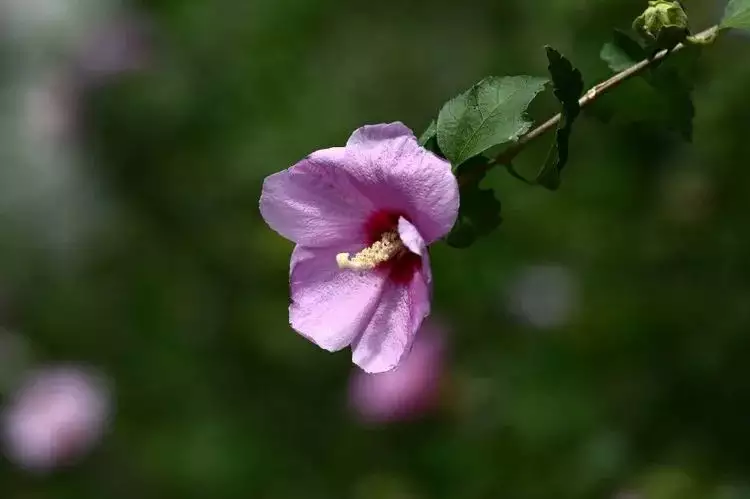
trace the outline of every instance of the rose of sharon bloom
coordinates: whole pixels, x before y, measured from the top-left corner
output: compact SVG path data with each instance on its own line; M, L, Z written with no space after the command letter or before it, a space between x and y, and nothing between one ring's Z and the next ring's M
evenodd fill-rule
M412 132L401 123L364 126L355 131L345 146L317 151L285 171L270 176L265 180L260 201L261 214L272 229L296 243L291 259L290 274L291 299L290 324L297 331L327 351L336 351L351 345L354 362L367 372L383 372L394 368L409 349L423 320L430 313L431 275L427 246L441 238L452 228L457 216L459 201L458 185L449 163L420 146Z
M395 369L384 373L368 374L358 370L352 375L349 392L350 405L360 419L368 423L382 423L415 418L431 410L439 401L440 389L444 367L445 345L442 330L433 322L427 320L422 327L412 349Z
M102 380L91 373L75 367L59 367L41 370L29 376L3 411L2 424L4 450L9 459L22 467L38 471L46 471L57 466L69 464L81 456L95 444L101 435L108 415L109 397Z

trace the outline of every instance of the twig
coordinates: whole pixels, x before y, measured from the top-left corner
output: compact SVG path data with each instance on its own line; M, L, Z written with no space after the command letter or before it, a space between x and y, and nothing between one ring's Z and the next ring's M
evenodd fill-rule
M616 88L624 82L657 64L672 54L685 48L686 44L679 44L671 50L662 50L650 58L641 61L593 87L584 94L579 101L580 108L584 108L605 93ZM509 148L491 161L490 165L499 164L506 164L513 160L530 142L557 127L562 117L561 113L557 115L523 135ZM711 40L718 33L719 27L715 26L701 32L693 37L697 42Z

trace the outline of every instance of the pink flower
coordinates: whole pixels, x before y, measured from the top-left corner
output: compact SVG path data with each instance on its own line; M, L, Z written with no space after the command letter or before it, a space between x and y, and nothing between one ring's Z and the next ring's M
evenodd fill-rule
M452 227L456 219L459 203L458 185L449 163L420 146L412 132L401 123L362 127L353 133L346 146L317 151L287 170L270 176L265 180L259 208L267 223L278 233L297 244L291 257L290 276L291 291L290 324L299 333L328 351L337 351L351 345L354 362L367 372L383 372L394 368L409 349L423 320L430 312L431 276L427 246L444 236Z
M432 322L425 322L412 348L398 367L388 372L375 374L368 374L361 371L354 373L351 380L349 393L350 405L358 417L367 423L381 423L414 418L422 415L432 409L439 402L440 385L444 367L445 346L443 332Z
M2 413L2 425L4 449L8 458L20 466L34 470L45 471L60 465L68 464L88 451L100 438L108 415L109 403L108 394L101 379L86 371L73 367L60 367L38 371L27 378Z

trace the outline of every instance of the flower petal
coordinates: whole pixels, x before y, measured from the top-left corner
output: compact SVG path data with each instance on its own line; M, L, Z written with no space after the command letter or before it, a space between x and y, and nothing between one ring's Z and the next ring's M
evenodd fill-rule
M430 264L429 253L425 242L418 230L412 224L402 217L400 217L398 223L399 237L407 248L412 252L418 255L422 258L422 268L421 270L423 279L427 285L428 291L428 295L431 288L432 280L431 268Z
M430 289L423 273L417 272L408 287L388 281L380 299L379 305L366 329L361 336L352 343L354 363L370 374L389 371L396 367L411 347L415 334L430 311Z
M426 244L416 227L403 217L400 217L398 221L398 230L400 239L411 252L421 256L426 252Z
M401 123L367 126L356 130L347 143L346 151L348 158L343 165L357 181L361 192L368 196L378 208L405 213L429 244L442 237L449 232L456 220L459 206L459 194L457 181L451 170L450 163L421 147L412 132Z
M375 311L386 280L383 274L376 272L358 273L339 269L336 263L336 249L327 249L307 248L298 245L292 253L290 275L291 296L290 315L290 324L299 333L327 351L337 351L349 345L365 330Z
M382 141L390 139L407 138L416 138L410 129L400 122L395 122L388 124L366 125L354 131L347 143L347 147L354 146L378 146Z
M372 202L358 190L353 180L347 171L352 169L343 167L348 159L344 148L333 148L315 152L290 168L265 178L260 201L260 212L269 226L284 237L306 247L323 247L363 240L362 233L365 221L374 208Z

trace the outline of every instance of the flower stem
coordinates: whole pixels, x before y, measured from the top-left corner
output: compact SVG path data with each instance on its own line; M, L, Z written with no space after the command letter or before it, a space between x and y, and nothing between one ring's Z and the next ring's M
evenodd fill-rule
M685 44L679 44L670 50L661 50L649 58L641 61L589 89L579 100L579 104L582 109L604 94L614 89L632 77L636 76L665 59L670 55L683 49L688 45L710 43L716 38L720 26L713 26L692 37L692 42ZM531 142L551 130L556 128L562 117L562 114L557 114L542 124L534 128L522 136L510 147L490 162L489 166L497 164L508 164Z

